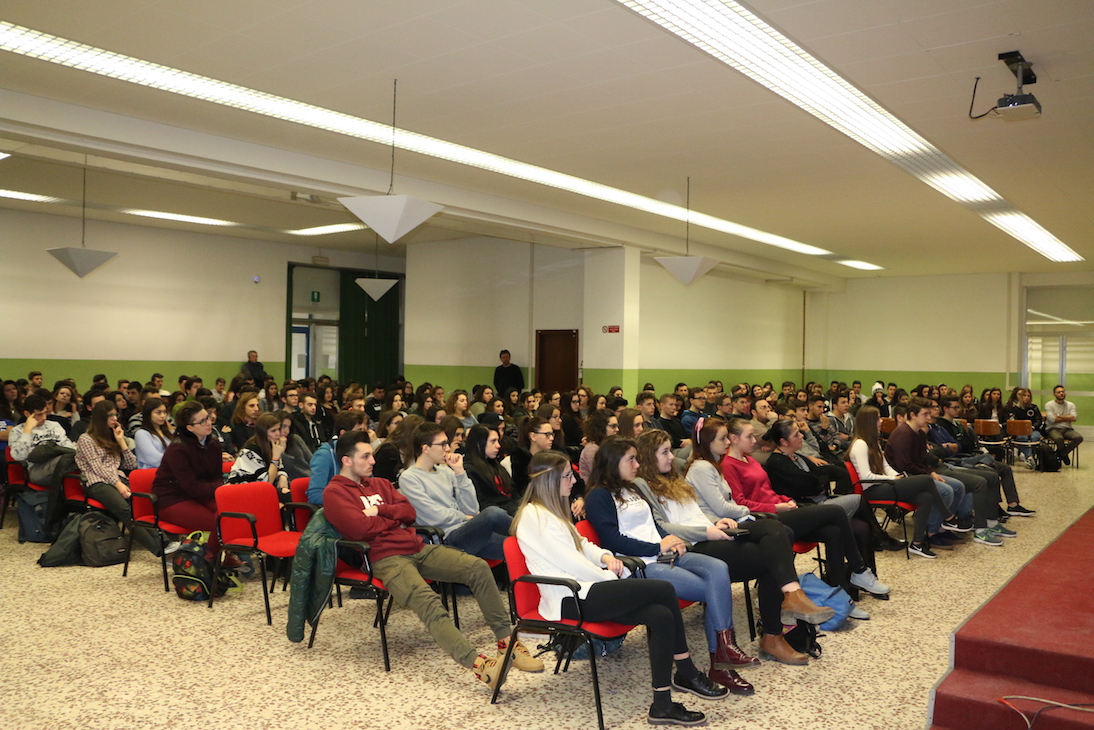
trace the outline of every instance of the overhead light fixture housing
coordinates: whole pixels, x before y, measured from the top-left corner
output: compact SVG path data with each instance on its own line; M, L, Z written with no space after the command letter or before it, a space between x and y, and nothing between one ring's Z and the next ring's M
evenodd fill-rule
M394 243L433 216L443 211L443 207L434 203L405 195L379 195L375 196L346 197L338 199L347 209L359 218L389 244Z
M988 219L983 200L997 202L990 211L1004 210L1029 218L948 156L831 69L734 0L616 0L627 7L759 83L959 203ZM1052 238L1052 246L1032 246L1018 229L1007 228L988 220L1054 262L1083 261L1082 257L1042 228L1045 236ZM975 199L969 199L968 190L976 190Z
M677 256L673 257L654 257L657 262L667 270L685 286L689 286L711 270L720 263L717 259L700 256Z
M46 251L59 261L79 277L82 279L118 254L113 252L76 247L63 247L46 250Z
M352 137L386 145L528 181L680 221L686 221L689 213L682 207L563 173L376 122L111 52L0 20L0 49L21 55L160 90ZM832 253L824 249L712 216L691 211L690 222L695 225L806 255L823 256Z
M399 281L399 279L377 278L356 278L355 283L372 299L377 302L392 289Z

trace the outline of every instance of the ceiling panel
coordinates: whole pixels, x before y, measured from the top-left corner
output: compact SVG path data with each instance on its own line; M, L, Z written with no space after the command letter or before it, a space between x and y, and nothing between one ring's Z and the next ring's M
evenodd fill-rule
M375 120L390 120L392 80L399 79L398 123L404 127L651 196L682 201L683 180L691 176L694 208L882 264L890 274L933 273L942 264L972 271L1074 269L1053 265L951 201L739 74L611 0L469 0L447 3L430 0L204 0L183 4L162 0L101 0L95 3L7 1L0 18L119 52ZM1093 261L1094 218L1094 67L1088 48L1094 31L1094 3L1087 0L752 0L751 7ZM391 158L386 146L351 139L0 53L0 87L77 105L385 171ZM398 153L397 176L421 178L487 195L679 237L680 223L409 153ZM1017 48L1033 61L1041 82L1030 88L1045 105L1044 119L1016 124L966 118L974 78L981 75L977 111L1015 88L1014 78L996 56ZM693 232L693 238L718 246L848 276L870 276L710 231ZM288 205L267 215L282 224L298 216L302 227L316 215ZM173 203L166 189L118 184L117 195L161 192L161 205ZM187 193L177 203L218 210L217 198ZM424 230L422 236L451 234L453 224ZM261 218L264 208L241 208Z

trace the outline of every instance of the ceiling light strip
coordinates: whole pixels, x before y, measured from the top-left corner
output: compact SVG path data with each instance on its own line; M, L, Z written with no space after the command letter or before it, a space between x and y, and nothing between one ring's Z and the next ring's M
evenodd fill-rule
M281 229L211 218L159 211L118 207L99 203L87 202L86 208L133 216L215 227L225 227L286 235L310 237L361 230L365 230L367 226L359 222L326 225L300 229ZM86 205L81 201L19 191L0 189L0 198L39 203L55 204L72 207L82 207Z
M132 83L382 144L394 144L399 148L517 178L673 219L806 255L824 256L832 253L824 249L729 221L650 198L580 178L401 129L396 129L393 135L391 126L106 51L0 21L0 49Z
M941 193L973 210L998 228L1055 262L1082 261L1082 257L901 121L862 92L734 0L616 0L623 5L654 22L749 77L903 169Z

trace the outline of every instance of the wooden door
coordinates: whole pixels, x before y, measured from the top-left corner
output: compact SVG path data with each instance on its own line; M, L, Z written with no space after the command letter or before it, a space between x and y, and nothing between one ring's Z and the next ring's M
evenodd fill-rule
M556 390L563 391L572 390L577 387L579 366L578 351L578 330L536 330L536 366L535 377L536 387L543 391Z

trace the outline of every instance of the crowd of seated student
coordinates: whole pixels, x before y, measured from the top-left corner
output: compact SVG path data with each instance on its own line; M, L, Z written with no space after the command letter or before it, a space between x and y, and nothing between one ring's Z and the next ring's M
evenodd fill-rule
M914 399L894 384L877 383L865 394L860 383L805 386L737 383L727 395L718 380L690 389L685 383L658 397L649 383L629 407L620 387L598 395L585 385L568 392L508 389L499 399L489 385L446 393L438 384L373 384L369 399L358 383L253 381L244 374L218 384L219 399L195 376L182 376L178 393L167 395L158 373L142 389L140 380L121 381L113 392L103 378L81 398L70 381L58 381L51 393L27 381L4 381L0 428L18 459L44 437L65 445L73 428L78 464L88 480L88 492L121 521L129 520L125 474L135 466L158 469L153 486L164 519L215 534L215 488L224 482L270 481L287 502L292 461L309 477L308 500L323 505L325 490L360 450L340 460L339 442L348 432L367 431L352 442L368 445L369 477L397 484L419 521L445 530L445 545L482 558L501 559L501 540L514 531L527 553L535 548L518 529L522 505L537 512L537 522L590 516L614 552L646 555L669 539L682 567L710 555L728 574L704 572L694 586L669 571L679 597L706 602L711 669L707 677L744 694L752 689L732 668L756 661L736 647L728 605L728 579L760 578L761 653L783 662L802 663L805 657L781 642L782 615L797 599L789 537L826 543L829 581L857 596L859 590L884 598L890 590L874 576L874 546L889 548L864 498L854 494L843 460L851 460L861 476L866 498L889 491L916 505L912 552L934 558L932 547L949 547L946 536L974 527L974 541L993 546L1016 534L1002 524L1009 515L1033 516L1020 504L1010 467L986 456L961 418L1031 421L1034 443L1048 427L1028 388L1015 388L1004 405L999 388L986 389L978 402L968 384L958 393L945 385L917 385ZM883 447L878 428L882 416L898 418L900 425ZM745 522L750 535L727 541L724 530ZM620 511L647 504L642 522ZM589 551L580 540L572 559L587 560ZM775 514L774 520L756 520L749 508ZM159 543L137 533L149 551L159 552ZM566 494L544 499L564 481ZM234 461L230 474L222 474L221 460ZM536 489L537 472L550 484ZM665 570L652 562L651 579ZM853 616L869 617L859 606Z

